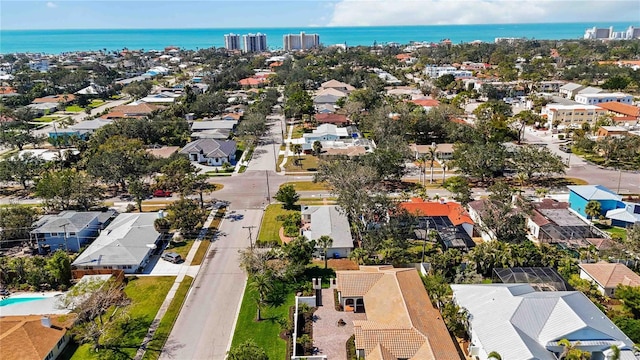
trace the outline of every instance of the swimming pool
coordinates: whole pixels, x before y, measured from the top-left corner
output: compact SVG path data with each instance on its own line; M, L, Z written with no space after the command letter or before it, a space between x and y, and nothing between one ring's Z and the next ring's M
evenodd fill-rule
M47 297L41 297L16 297L0 300L0 307L3 306L11 305L16 304L28 302L39 300L47 299Z

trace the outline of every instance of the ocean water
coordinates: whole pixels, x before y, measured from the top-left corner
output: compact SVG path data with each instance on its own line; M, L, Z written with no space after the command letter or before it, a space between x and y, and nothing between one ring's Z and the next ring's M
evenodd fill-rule
M133 49L161 49L171 45L187 49L197 49L224 46L224 34L232 32L238 34L255 33L260 32L266 34L269 48L273 50L281 49L283 45L282 38L284 34L304 32L319 34L321 43L325 45L346 44L350 46L380 44L391 42L406 44L413 41L437 42L444 39L450 39L453 43L468 42L476 40L492 42L498 37L522 37L530 39L544 39L553 40L582 38L585 30L593 26L604 27L613 26L615 31L625 30L630 25L639 26L638 24L622 23L556 23L552 24L513 24L465 25L401 26L366 27L271 28L201 29L109 29L77 30L0 30L0 53L30 52L55 54L65 52L85 50L119 50L124 48Z

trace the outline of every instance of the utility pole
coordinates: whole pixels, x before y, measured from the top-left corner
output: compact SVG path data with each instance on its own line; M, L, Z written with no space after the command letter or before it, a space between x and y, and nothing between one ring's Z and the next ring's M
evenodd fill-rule
M619 194L620 192L620 188L621 182L622 170L620 166L618 170L619 171L618 182L617 189L617 193Z
M60 226L63 228L63 236L65 247L65 251L69 251L68 247L66 231L66 226L69 224L64 224Z
M265 170L266 177L267 191L267 198L269 205L271 201L270 190L269 179L268 170Z
M257 226L244 226L241 228L248 229L249 233L250 247L253 252L252 230L252 229L256 227Z

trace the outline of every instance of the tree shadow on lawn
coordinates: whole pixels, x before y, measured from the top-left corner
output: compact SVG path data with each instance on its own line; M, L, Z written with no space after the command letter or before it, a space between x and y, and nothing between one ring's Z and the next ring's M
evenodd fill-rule
M273 287L267 296L267 304L271 307L278 307L282 305L286 302L287 296L291 291L291 287L285 283L278 281L273 283Z

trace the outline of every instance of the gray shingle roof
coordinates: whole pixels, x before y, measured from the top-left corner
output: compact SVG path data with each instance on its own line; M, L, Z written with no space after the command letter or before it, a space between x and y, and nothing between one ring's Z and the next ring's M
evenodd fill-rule
M207 138L205 139L201 139L188 143L184 148L180 150L180 153L187 154L196 152L197 153L201 153L208 157L226 157L232 154L236 151L236 142L232 140L222 141Z
M157 213L127 213L125 214L120 214L108 227L104 229L96 240L83 252L78 257L73 263L74 266L107 266L130 265L139 265L145 258L161 234L156 231L154 226L154 222L157 217Z
M40 233L45 234L49 233L72 232L79 232L87 227L97 218L99 223L103 223L113 216L114 212L112 210L105 212L86 212L64 211L56 215L45 215L38 220L34 225L35 229L30 232L36 234Z
M573 83L568 83L560 87L561 90L575 91L576 90L583 89L586 87L584 86L579 84Z

